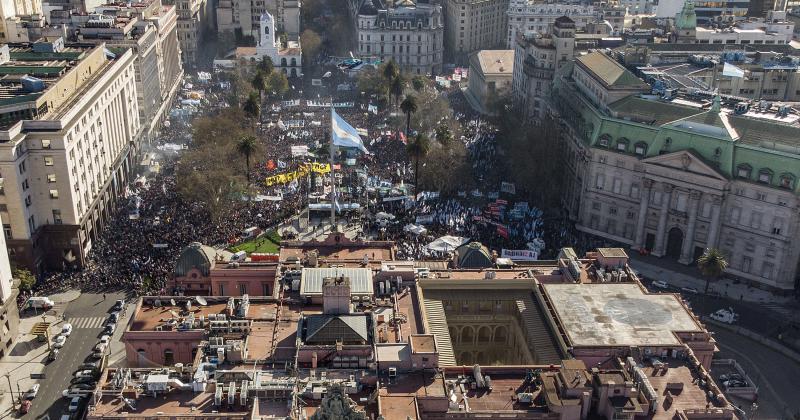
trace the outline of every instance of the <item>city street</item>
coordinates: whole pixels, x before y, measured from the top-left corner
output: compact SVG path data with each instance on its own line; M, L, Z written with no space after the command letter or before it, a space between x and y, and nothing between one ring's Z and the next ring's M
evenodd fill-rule
M709 326L709 330L714 331L720 351L718 358L735 358L750 376L759 388L758 410L755 415L755 419L775 419L800 413L800 402L796 395L797 386L796 379L800 373L800 365L777 352L757 342L722 328ZM749 403L741 407L748 415L750 411Z
M109 312L115 301L125 297L123 293L108 293L104 301L102 294L89 293L80 295L80 297L67 305L63 313L67 321L73 325L73 331L55 361L49 363L43 370L44 379L40 380L41 387L29 413L22 418L29 419L35 419L42 418L46 413L52 419L58 419L66 410L69 400L62 398L62 391L68 388L75 371L86 359L97 342L100 336ZM122 329L117 329L112 341L118 340ZM60 329L63 322L55 325Z

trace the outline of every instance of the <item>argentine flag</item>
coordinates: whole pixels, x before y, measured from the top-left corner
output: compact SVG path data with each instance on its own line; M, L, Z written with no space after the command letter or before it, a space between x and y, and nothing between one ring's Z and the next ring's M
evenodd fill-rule
M334 145L342 147L357 148L363 152L368 153L357 130L354 128L337 114L333 107L331 110L332 134L332 141Z

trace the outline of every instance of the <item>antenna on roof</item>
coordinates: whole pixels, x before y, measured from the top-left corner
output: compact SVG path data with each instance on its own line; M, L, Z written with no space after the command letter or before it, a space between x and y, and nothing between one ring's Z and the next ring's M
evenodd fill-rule
M200 296L196 296L195 299L199 305L203 306L207 306L208 304L207 300L204 297Z

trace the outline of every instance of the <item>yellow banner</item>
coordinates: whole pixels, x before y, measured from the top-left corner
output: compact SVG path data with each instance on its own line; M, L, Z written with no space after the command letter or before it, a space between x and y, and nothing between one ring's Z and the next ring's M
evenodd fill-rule
M265 181L267 186L272 186L278 184L284 184L289 183L296 179L304 177L311 172L319 174L325 174L330 172L331 170L330 164L317 163L315 162L308 164L302 164L297 170L279 174L273 176L267 177Z

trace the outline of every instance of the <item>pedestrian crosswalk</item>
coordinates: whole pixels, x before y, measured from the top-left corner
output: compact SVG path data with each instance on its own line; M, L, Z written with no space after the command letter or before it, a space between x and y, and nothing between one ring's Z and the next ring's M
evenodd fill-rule
M68 319L67 322L71 323L74 329L87 329L98 328L102 327L105 319L105 317L75 317L77 318Z

